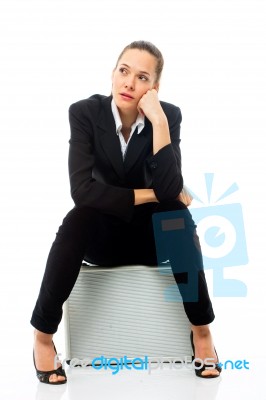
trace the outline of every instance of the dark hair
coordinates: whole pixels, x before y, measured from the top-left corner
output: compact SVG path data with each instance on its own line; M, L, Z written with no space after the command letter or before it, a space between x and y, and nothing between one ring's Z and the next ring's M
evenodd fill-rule
M164 60L162 54L158 48L153 44L151 42L140 40L142 41L135 41L126 46L123 50L119 56L117 61L116 66L117 67L119 61L127 50L134 49L143 50L141 51L146 51L150 54L156 58L157 62L156 69L155 68L156 76L156 83L158 83L160 79L164 64Z

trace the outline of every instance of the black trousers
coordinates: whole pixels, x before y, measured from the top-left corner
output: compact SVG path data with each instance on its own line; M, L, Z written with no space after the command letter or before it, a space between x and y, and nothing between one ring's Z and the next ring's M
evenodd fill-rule
M203 325L211 323L214 319L214 314L209 295L202 263L202 259L195 224L186 206L180 200L166 203L148 203L135 207L134 216L130 223L125 222L113 216L107 215L89 207L73 208L66 216L56 235L56 239L52 245L48 258L39 294L31 319L31 324L37 329L45 333L55 333L62 318L62 306L69 296L78 276L80 269L83 260L102 266L127 265L138 264L152 266L158 263L152 219L154 214L183 210L185 214L186 223L189 227L179 244L179 251L174 254L181 254L182 261L174 260L170 250L169 256L169 247L178 245L178 243L173 244L167 239L165 246L160 249L160 258L165 251L164 258L170 259L172 270L183 300L184 308L188 318L193 325ZM193 279L192 285L187 283Z

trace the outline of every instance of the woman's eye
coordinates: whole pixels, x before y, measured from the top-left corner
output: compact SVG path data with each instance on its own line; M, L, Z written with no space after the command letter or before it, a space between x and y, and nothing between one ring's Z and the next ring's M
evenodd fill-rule
M126 69L124 68L120 68L119 70L122 74L126 74Z
M140 80L146 81L149 79L146 77L147 76L141 75L139 76Z

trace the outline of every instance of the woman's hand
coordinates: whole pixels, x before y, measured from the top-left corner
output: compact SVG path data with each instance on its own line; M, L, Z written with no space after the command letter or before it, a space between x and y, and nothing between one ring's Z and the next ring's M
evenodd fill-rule
M165 146L171 143L169 128L167 118L162 108L158 98L157 90L153 89L148 91L143 95L138 104L138 108L139 112L145 115L149 119L152 124L153 128L153 153L154 155L161 149Z
M152 202L158 202L158 200L156 197L153 189L134 189L134 194L135 198L134 205L138 205L147 203Z
M182 190L180 193L177 198L179 200L187 206L187 207L191 205L193 198L191 194L189 192L184 186Z
M158 122L166 117L165 116L165 115L159 101L158 96L158 92L154 89L150 90L149 90L143 95L138 104L138 110L141 114L146 116L151 122L152 124Z

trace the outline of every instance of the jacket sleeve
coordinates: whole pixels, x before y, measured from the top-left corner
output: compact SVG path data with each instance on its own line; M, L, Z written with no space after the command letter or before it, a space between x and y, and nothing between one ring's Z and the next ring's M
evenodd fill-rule
M181 169L180 135L180 126L182 119L181 111L178 107L171 105L170 113L168 107L164 109L165 113L167 117L170 131L171 143L165 146L156 153L149 161L149 165L152 175L154 192L157 198L160 202L171 200L175 200L183 188L183 179Z
M92 173L95 160L93 148L93 129L90 117L82 111L82 107L79 102L71 105L69 109L69 118L71 134L69 152L69 174L72 199L77 207L88 206L96 209L104 213L116 216L126 221L130 221L134 210L134 191L130 189L112 186L97 181L93 178Z

